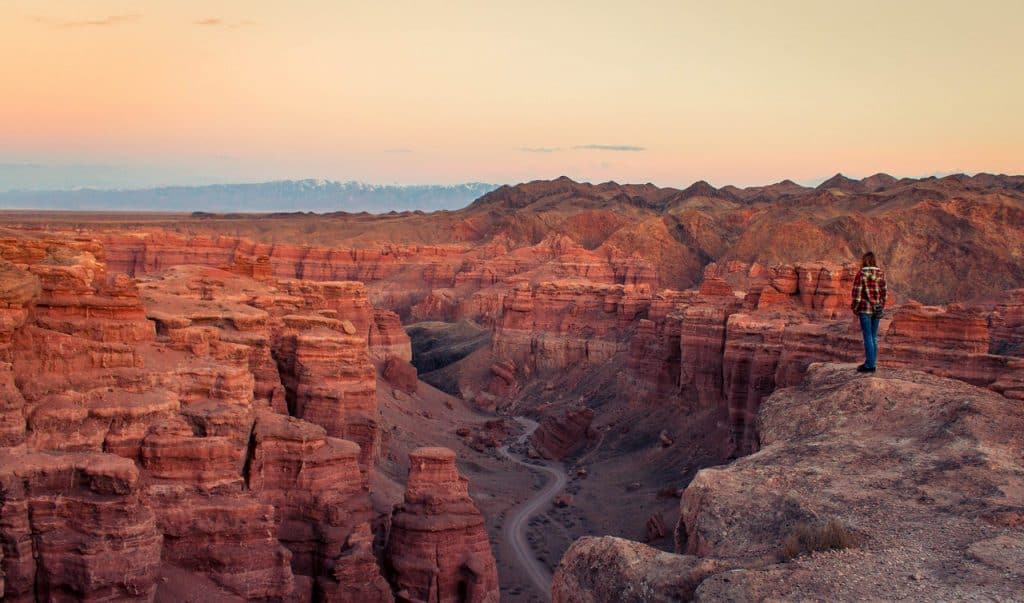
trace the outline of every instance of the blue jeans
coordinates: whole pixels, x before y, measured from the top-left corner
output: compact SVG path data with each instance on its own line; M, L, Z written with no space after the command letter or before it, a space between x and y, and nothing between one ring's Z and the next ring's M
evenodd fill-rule
M871 314L865 313L860 313L859 316L861 329L863 335L866 360L864 366L868 368L875 368L877 357L877 335L880 319L875 317Z

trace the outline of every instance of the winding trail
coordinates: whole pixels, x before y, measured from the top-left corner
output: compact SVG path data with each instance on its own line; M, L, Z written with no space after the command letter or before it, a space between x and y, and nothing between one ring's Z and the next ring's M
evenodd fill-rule
M551 589L552 576L547 567L537 559L527 540L526 529L530 520L548 505L567 483L567 474L561 466L547 463L541 464L528 463L509 451L509 445L499 447L498 451L512 461L533 470L539 470L553 477L543 488L532 497L512 509L504 524L503 533L520 564L541 594L547 596ZM516 421L525 426L526 430L517 440L517 444L523 443L538 428L538 423L524 417L515 417Z

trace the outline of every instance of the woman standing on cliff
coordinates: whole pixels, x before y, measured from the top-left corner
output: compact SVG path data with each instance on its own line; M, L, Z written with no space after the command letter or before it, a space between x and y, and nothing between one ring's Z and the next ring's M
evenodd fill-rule
M865 354L866 358L864 363L856 368L858 372L874 373L876 369L877 349L877 331L886 303L887 290L884 272L877 265L877 261L873 252L866 252L862 258L862 266L853 282L851 310L858 315L864 340Z

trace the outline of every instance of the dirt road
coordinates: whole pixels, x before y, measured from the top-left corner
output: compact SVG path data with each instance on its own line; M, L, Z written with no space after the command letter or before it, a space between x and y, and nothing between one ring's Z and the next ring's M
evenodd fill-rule
M532 470L541 471L552 477L539 492L510 511L503 528L505 539L510 545L519 563L536 587L548 599L550 594L552 575L546 566L537 559L527 540L526 529L531 519L547 507L567 483L567 474L560 464L546 462L542 465L526 462L517 454L510 452L507 445L498 449L507 458ZM523 417L516 417L516 420L526 427L526 431L518 438L518 443L524 442L538 426L536 422Z

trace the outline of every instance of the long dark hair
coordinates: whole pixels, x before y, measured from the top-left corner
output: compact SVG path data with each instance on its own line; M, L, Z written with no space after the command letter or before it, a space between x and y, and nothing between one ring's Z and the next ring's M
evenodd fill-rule
M877 263L875 255L873 252L869 251L862 256L862 267L877 267Z

